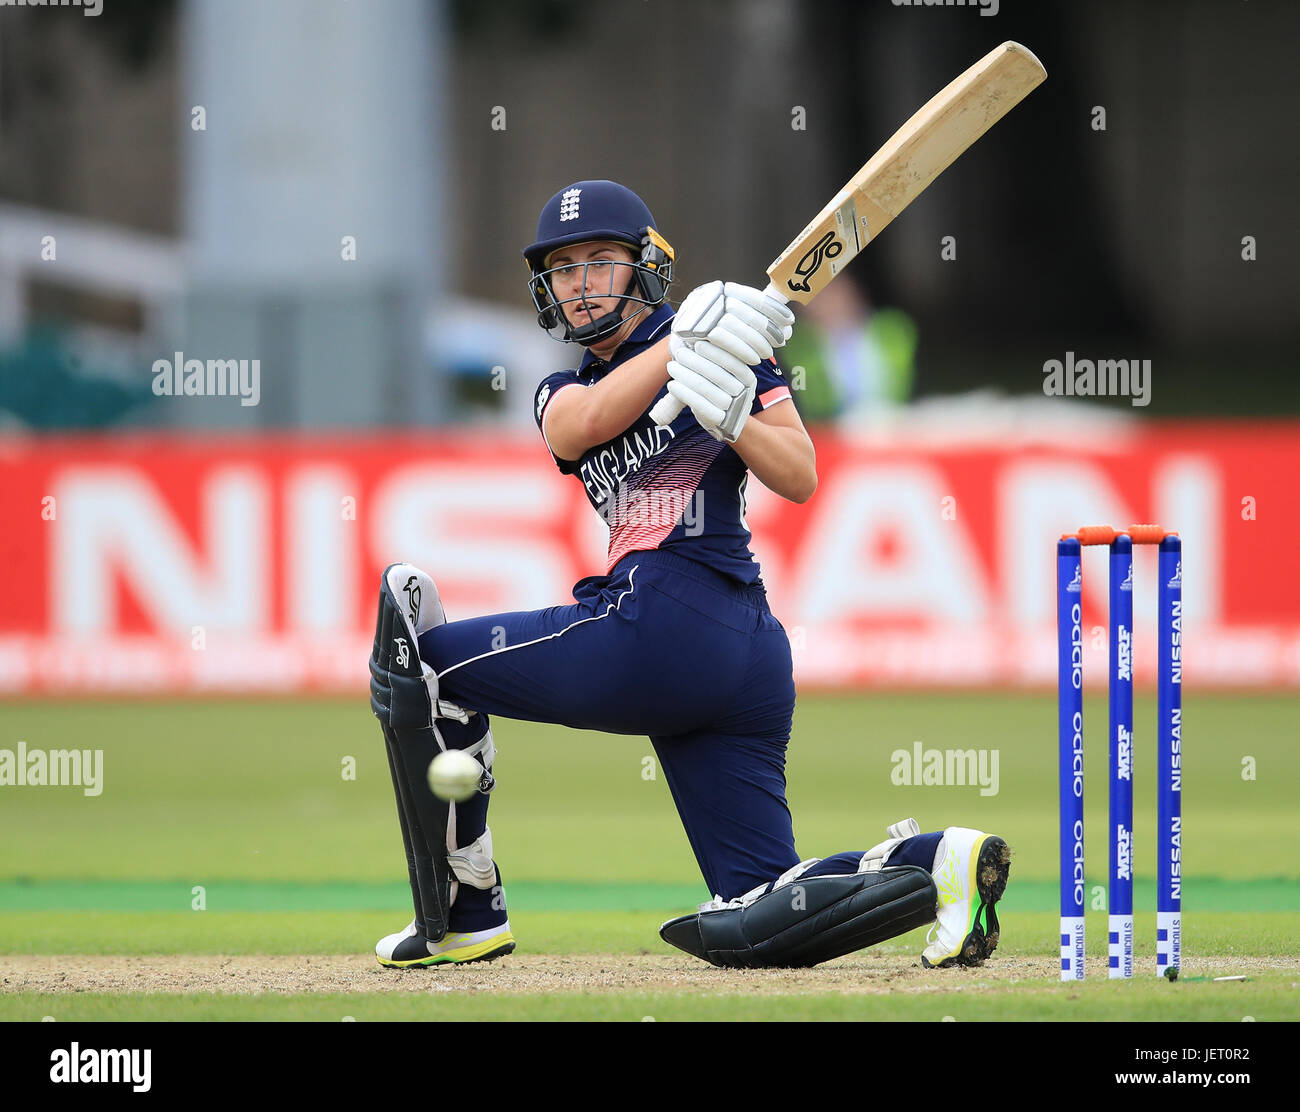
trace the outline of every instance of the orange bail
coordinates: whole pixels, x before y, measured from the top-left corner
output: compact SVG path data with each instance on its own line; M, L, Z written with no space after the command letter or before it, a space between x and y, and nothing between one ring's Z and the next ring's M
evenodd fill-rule
M1167 532L1162 526L1155 524L1133 524L1125 530L1117 530L1109 525L1087 526L1081 527L1073 534L1063 534L1061 540L1075 539L1082 545L1110 545L1122 533L1127 533L1134 545L1159 545L1166 536L1174 536L1178 534Z

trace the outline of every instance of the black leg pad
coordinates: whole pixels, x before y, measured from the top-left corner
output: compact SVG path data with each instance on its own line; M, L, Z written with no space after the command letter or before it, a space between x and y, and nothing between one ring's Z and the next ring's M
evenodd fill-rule
M404 836L409 837L408 865L418 889L418 909L426 937L437 942L446 936L451 899L452 872L447 861L447 832L450 819L450 805L434 796L427 784L427 766L442 749L433 728L432 701L422 673L418 647L385 579L381 588L376 634L370 661L371 710L380 721L394 779Z
M898 936L934 921L937 912L938 892L929 871L912 865L859 874L798 879L760 897L748 906L701 912L668 921L660 929L661 937L675 947L722 968L809 967Z

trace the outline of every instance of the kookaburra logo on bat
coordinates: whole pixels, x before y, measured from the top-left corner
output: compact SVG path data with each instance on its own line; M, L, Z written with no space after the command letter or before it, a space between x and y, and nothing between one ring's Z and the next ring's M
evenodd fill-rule
M794 271L803 281L788 280L790 290L798 292L810 292L809 280L820 268L824 259L834 259L842 252L844 244L835 238L835 232L827 231L800 259Z

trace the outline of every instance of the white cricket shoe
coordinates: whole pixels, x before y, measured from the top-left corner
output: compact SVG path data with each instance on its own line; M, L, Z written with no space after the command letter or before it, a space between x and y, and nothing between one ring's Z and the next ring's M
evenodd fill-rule
M376 955L382 965L399 968L445 964L462 964L475 961L489 961L513 952L515 943L508 921L496 927L474 932L449 933L439 942L432 942L418 931L414 919L405 930L384 937L376 944Z
M1011 852L1003 838L968 828L948 827L938 847L932 874L939 896L938 916L922 955L924 967L978 966L993 953L999 942L999 926L995 905L1003 896L1008 879Z

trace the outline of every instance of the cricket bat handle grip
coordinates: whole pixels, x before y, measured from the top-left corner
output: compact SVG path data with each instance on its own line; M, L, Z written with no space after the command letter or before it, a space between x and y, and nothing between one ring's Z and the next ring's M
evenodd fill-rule
M682 403L669 393L651 408L650 416L655 425L664 426L670 425L680 414L683 408Z
M669 425L682 413L683 405L670 393L658 402L650 411L650 416L656 425L663 426ZM783 304L788 304L789 300L769 282L763 291L765 295L779 301Z

